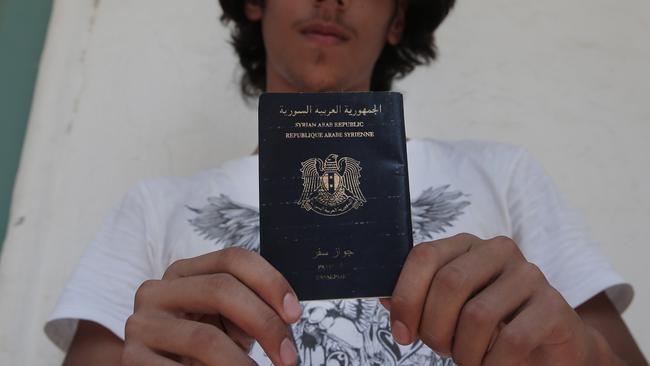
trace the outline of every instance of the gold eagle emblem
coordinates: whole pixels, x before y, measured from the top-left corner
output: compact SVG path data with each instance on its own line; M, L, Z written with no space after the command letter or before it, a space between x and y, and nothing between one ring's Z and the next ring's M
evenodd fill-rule
M308 211L312 211L325 216L337 216L348 212L353 209L359 209L366 201L360 187L361 169L360 162L350 157L339 158L337 154L330 154L324 161L319 158L311 158L301 163L301 169L303 184L303 191L297 205Z

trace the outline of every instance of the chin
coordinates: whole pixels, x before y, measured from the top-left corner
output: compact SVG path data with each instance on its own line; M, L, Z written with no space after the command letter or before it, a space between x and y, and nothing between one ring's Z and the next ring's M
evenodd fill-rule
M301 87L305 92L331 92L354 91L368 90L368 88L362 88L353 83L349 83L350 77L343 77L339 75L319 75L316 77L311 76L302 80Z

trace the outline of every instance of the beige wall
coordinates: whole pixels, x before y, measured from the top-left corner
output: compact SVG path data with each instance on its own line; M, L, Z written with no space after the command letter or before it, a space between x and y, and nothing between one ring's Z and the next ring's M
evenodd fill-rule
M254 150L256 138L256 114L238 99L234 56L226 45L227 33L218 21L220 10L216 0L175 0L103 1L56 0L12 210L12 223L0 266L0 364L59 365L61 354L48 343L40 330L85 243L91 239L106 211L138 180L150 176L189 174ZM470 138L511 142L528 147L541 160L569 198L582 212L617 269L634 284L638 295L624 316L646 353L650 355L650 322L643 310L650 308L650 294L646 272L650 248L650 163L649 49L646 43L650 28L650 3L644 0L612 1L603 0L495 1L466 0L461 2L439 34L441 60L430 68L423 68L397 86L405 95L409 136L454 139Z

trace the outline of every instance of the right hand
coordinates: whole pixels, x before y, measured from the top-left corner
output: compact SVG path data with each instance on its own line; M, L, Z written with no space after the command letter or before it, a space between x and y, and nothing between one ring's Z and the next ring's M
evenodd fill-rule
M288 325L297 321L301 314L300 305L294 292L284 277L258 254L239 248L229 248L193 258L176 261L168 268L161 280L150 280L143 283L136 292L134 312L127 321L125 331L125 345L122 357L122 365L155 366L204 365L211 366L230 365L254 365L255 363L247 354L253 339L258 342L275 365L296 365L297 354Z

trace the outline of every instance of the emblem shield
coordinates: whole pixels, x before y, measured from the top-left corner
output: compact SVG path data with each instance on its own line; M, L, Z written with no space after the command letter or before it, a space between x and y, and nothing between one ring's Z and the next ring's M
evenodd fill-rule
M360 162L350 157L339 158L337 154L331 154L324 160L317 158L312 158L302 162L300 170L302 174L303 184L303 192L297 204L307 211L312 211L325 216L338 216L360 207L366 202L360 187L361 169Z

